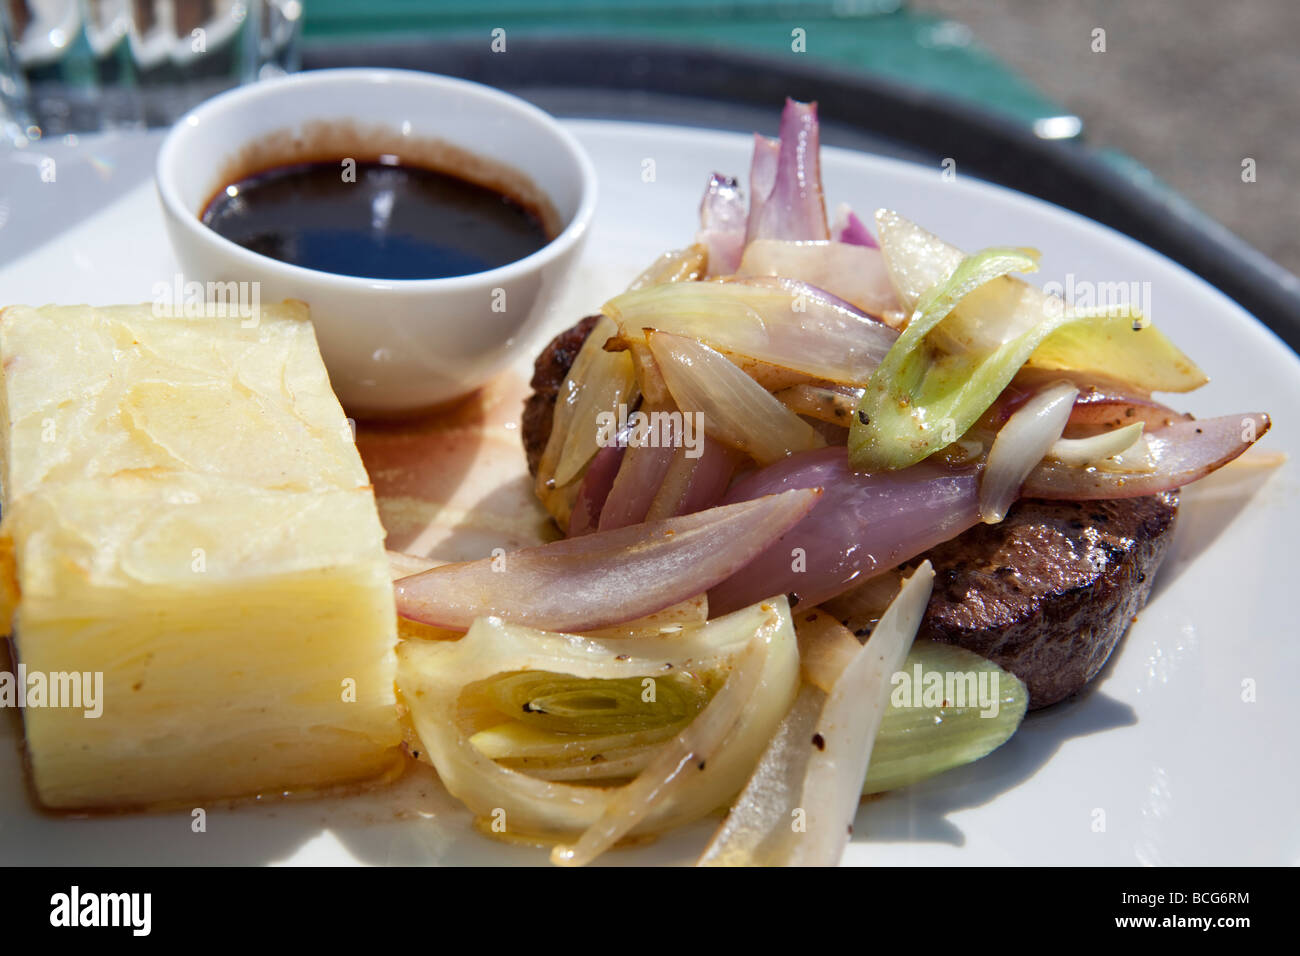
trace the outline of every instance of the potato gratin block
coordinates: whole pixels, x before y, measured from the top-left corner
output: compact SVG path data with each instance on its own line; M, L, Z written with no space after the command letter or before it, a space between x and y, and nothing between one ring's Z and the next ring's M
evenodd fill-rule
M131 807L311 788L376 777L397 764L400 735L394 696L396 621L390 577L372 488L322 363L305 305L290 302L263 309L256 327L243 328L239 318L156 318L150 306L7 308L0 312L0 479L3 483L0 555L9 567L8 591L16 660L28 673L102 672L102 716L93 719L77 707L27 707L23 712L28 754L36 791L46 806L66 808Z

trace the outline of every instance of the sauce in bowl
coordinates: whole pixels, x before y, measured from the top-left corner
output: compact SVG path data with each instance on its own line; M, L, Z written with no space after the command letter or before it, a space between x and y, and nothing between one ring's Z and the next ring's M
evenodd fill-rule
M168 234L185 284L204 283L209 296L229 295L231 282L248 284L264 302L295 299L310 307L310 319L335 395L354 418L416 415L467 397L524 355L536 332L568 289L593 222L598 193L595 169L578 139L558 121L524 100L479 84L417 71L361 68L306 71L239 87L196 106L171 129L157 154L156 183ZM408 229L401 226L412 194L423 202L438 177L422 176L421 170L451 176L456 193L482 186L499 197L477 209L500 209L503 197L537 217L547 242L528 255L529 244L501 254L498 242L472 248L455 229L435 251L393 252L414 236L422 246L447 212L443 197ZM236 235L233 220L218 224L218 207L234 191L271 193L279 172L322 173L327 221L315 221L318 196L292 198L282 206L286 218L235 237L251 244L260 235L267 251L290 258L314 245L294 238L337 227L337 204L380 184L385 171L366 164L406 170L404 183L386 183L353 207L361 218L343 221L344 238L328 233L334 253L298 260L338 271L303 267L252 250L212 228ZM424 275L414 279L372 278L363 274ZM380 252L368 260L363 250L373 242ZM510 258L515 260L483 271L468 272Z
M225 238L256 253L303 268L345 276L385 280L424 280L477 274L523 259L547 245L565 226L547 196L522 172L441 140L408 136L398 130L343 121L312 121L298 129L275 132L251 142L224 163L198 218L203 224Z
M486 271L523 258L543 247L550 239L538 213L507 194L446 172L402 163L392 156L373 161L350 159L282 165L256 172L224 187L208 202L200 219L223 237L262 255L309 269L357 277L403 280L461 276Z

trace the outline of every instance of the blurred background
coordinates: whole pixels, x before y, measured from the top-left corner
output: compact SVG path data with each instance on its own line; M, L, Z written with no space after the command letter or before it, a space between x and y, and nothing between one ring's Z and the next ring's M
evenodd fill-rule
M1300 206L1295 189L1300 180L1300 3L1295 0L1180 0L1166 3L1075 0L1054 3L1025 0L915 0L911 10L968 24L972 39L1042 92L1082 118L1088 143L1124 152L1292 272L1300 272ZM1091 52L1091 31L1100 26L1108 31L1105 55ZM1256 159L1256 182L1242 183L1244 158Z
M527 60L530 69L557 76L522 75L488 53L533 52L561 43L571 59L581 37L595 55L607 43L655 43L754 56L758 72L821 69L881 82L862 94L882 97L881 128L864 130L883 150L922 159L929 152L923 131L907 130L906 104L946 104L932 123L955 123L974 140L1003 122L1042 140L1080 141L1126 186L1144 191L1185 219L1189 230L1212 233L1215 219L1293 273L1300 270L1293 186L1300 178L1300 14L1297 0L1182 0L1162 3L1109 0L742 0L727 3L675 0L8 0L0 0L0 122L11 147L89 132L168 125L190 105L225 87L306 67L367 63L414 66L510 86L558 112L581 112L574 73L544 59ZM703 76L697 59L671 84L651 81L661 62L647 53L646 85L669 97L717 96L734 104L745 71L732 60L723 72ZM717 123L743 129L749 114L731 111ZM607 78L631 103L636 84ZM677 119L706 123L709 113L697 110ZM546 86L569 88L569 99L541 91ZM1032 151L1019 157L1023 165L1038 161ZM502 50L490 50L499 29Z
M167 125L192 104L230 86L296 70L301 10L300 0L0 0L0 104L5 136L14 146L42 138L100 130Z

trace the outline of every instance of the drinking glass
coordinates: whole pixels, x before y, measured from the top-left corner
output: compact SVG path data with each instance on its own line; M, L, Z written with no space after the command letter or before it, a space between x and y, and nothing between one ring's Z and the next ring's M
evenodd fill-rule
M303 7L301 0L0 0L0 128L10 142L101 130L169 125L190 107L225 88L297 69Z

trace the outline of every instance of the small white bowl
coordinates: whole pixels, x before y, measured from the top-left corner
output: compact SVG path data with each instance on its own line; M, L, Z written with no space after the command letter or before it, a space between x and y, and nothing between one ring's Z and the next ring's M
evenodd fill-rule
M291 298L307 301L334 391L350 414L366 417L410 412L446 403L474 391L511 361L550 308L585 239L596 204L596 176L592 163L576 140L549 115L521 99L473 82L412 71L381 69L340 69L308 72L246 86L215 97L180 119L165 139L157 160L156 179L168 232L187 282L253 282L262 303ZM399 157L403 142L418 150L439 141L521 174L548 200L561 230L547 245L525 258L485 272L458 277L412 280L369 279L316 271L263 256L226 239L199 221L203 208L245 156L275 155L275 143L293 143L308 151L322 124L352 127L383 139ZM337 155L318 158L340 160L349 153L345 142Z

